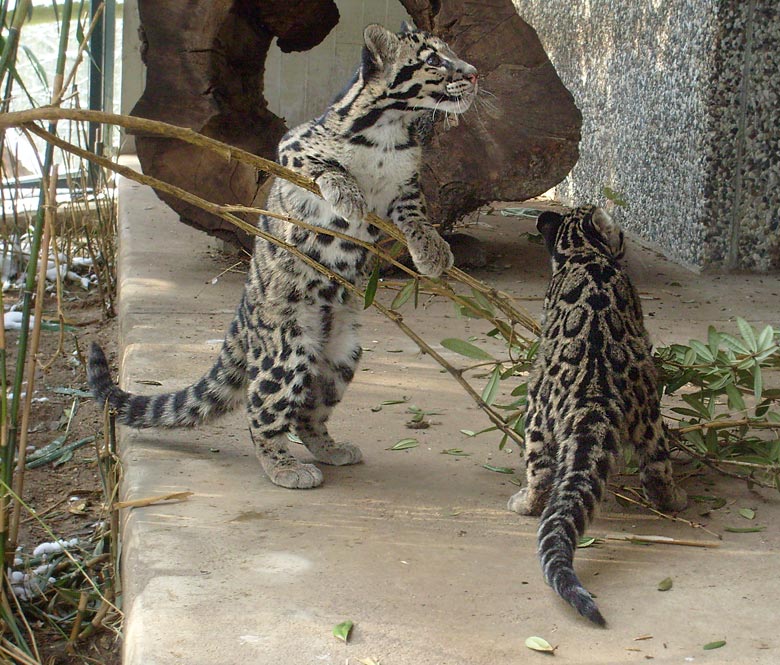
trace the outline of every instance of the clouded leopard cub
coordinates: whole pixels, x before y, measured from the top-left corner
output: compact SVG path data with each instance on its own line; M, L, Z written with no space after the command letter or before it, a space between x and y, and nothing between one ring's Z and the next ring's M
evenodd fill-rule
M605 490L605 485L622 441L633 444L639 461L641 483L648 499L659 509L677 511L686 506L686 493L675 485L661 418L655 368L638 296L618 261L624 254L624 236L604 210L586 205L565 216L551 212L542 213L537 224L552 258L552 277L545 297L541 339L536 366L529 383L525 441L528 485L509 499L508 508L525 515L542 515L538 532L538 547L545 580L579 612L601 626L606 623L589 593L583 588L573 569L573 552Z
M89 381L98 403L110 402L121 423L132 427L186 427L212 420L246 399L251 437L263 468L273 483L290 488L312 488L322 483L322 473L315 465L300 463L287 449L287 432L295 433L320 463L339 465L358 463L362 456L359 448L349 443L336 443L328 433L327 420L353 377L361 352L357 336L360 305L347 290L289 253L258 237L243 295L218 358L209 372L194 384L177 392L148 397L129 394L112 383L104 353L93 344L88 367ZM398 35L376 24L365 28L361 63L350 83L319 118L292 129L282 138L277 152L280 163L313 178L320 187L324 200L280 178L273 183L267 202L267 209L368 242L376 241L380 231L363 221L368 210L391 220L405 235L414 264L423 274L436 277L453 264L449 246L428 223L419 181L421 153L416 127L420 120L436 111L460 113L468 109L477 91L477 70L456 56L441 39L404 25ZM370 253L359 245L262 215L259 227L286 241L353 284L363 283Z

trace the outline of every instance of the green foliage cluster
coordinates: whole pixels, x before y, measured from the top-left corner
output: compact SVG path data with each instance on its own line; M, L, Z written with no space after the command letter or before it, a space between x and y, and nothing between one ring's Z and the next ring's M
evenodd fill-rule
M766 379L780 368L780 331L769 325L758 331L742 318L736 318L736 335L709 326L707 341L691 339L688 343L656 348L653 356L659 368L659 391L672 444L695 460L695 464L708 464L727 474L745 479L748 483L780 489L780 388L766 386ZM480 394L483 401L503 414L504 427L495 424L479 431L460 430L469 437L500 431L499 448L503 448L512 433L522 438L527 400L528 376L538 349L538 340L530 341L513 333L512 325L495 326L486 336L504 340L507 355L501 358L479 346L479 339L446 338L440 342L444 348L476 362L460 372L476 371L480 377L488 377ZM461 296L465 304L455 304L459 316L495 321L496 312L488 299L476 291L470 296ZM408 283L401 292L407 292L412 288Z

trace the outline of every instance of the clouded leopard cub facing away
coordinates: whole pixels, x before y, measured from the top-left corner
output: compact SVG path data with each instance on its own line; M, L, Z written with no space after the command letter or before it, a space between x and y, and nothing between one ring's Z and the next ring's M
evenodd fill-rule
M641 483L648 500L660 510L678 511L686 506L686 493L675 485L660 411L656 373L639 299L630 280L618 262L624 254L624 233L602 209L584 205L565 216L545 211L536 224L552 257L552 277L545 297L541 339L535 368L529 383L525 441L527 486L510 498L508 508L524 515L542 515L538 532L538 549L546 581L581 614L602 626L606 623L589 593L581 584L572 568L575 548L604 493L606 482L622 442L633 444L639 461Z
M359 448L349 443L336 443L328 433L327 420L353 376L362 351L357 339L360 303L344 288L289 253L258 237L242 298L215 364L201 380L177 392L149 397L129 394L112 383L103 350L93 344L88 366L89 381L98 403L110 402L121 423L131 427L186 427L209 421L246 399L251 437L263 468L273 483L290 488L312 488L322 483L322 473L315 465L300 463L287 449L287 432L296 434L320 463L339 465L358 463L362 456ZM376 24L365 28L361 63L350 83L320 117L290 130L278 146L278 162L312 178L320 187L324 200L280 178L272 184L266 207L272 211L373 244L380 232L363 220L368 210L391 220L405 234L415 266L425 275L437 276L453 264L449 246L428 223L420 186L421 150L416 129L421 120L437 111L460 114L468 109L477 91L477 70L456 56L443 40L404 25L398 35ZM261 215L259 225L357 286L363 283L371 254L358 244Z

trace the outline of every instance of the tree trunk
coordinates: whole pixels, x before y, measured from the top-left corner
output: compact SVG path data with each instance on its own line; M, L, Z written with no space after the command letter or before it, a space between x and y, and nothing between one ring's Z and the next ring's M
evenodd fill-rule
M431 220L447 230L462 216L493 200L522 200L540 194L561 181L577 160L581 118L571 96L557 77L534 31L518 16L510 0L482 0L479 4L465 0L400 0L418 26L442 36L460 56L479 68L482 92L475 105L454 128L438 122L424 159L423 182ZM273 160L277 143L287 128L284 121L269 111L263 93L264 62L273 37L283 52L308 50L322 41L338 22L340 13L331 0L139 0L143 55L147 70L146 88L132 114L190 128ZM170 139L139 135L135 140L143 171L218 203L255 204L263 198L264 175L247 166L228 162L214 153ZM251 251L252 239L226 221L161 194L186 223ZM346 81L327 81L335 93Z

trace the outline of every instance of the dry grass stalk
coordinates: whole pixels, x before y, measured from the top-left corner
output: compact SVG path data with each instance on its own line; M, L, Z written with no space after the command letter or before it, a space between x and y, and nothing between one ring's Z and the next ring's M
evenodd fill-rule
M195 493L191 491L184 491L143 498L125 501L115 501L112 505L112 510L118 510L126 508L141 507L155 505L164 502L178 502L186 500Z

